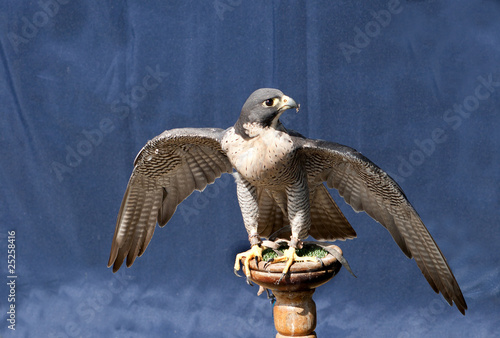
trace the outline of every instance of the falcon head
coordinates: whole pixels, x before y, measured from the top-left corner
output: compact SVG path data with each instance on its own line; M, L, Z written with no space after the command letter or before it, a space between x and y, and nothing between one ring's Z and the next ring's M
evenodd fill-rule
M255 136L251 130L267 128L276 128L280 117L282 113L291 108L299 109L299 105L291 98L283 94L280 90L271 88L262 88L253 92L246 101L242 108L239 118L235 125L236 132L246 138Z

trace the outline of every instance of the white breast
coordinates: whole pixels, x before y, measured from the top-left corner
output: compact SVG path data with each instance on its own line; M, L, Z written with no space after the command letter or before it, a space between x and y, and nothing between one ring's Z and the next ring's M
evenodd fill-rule
M267 180L273 177L279 176L282 171L283 166L286 166L292 157L293 149L293 143L289 135L273 128L269 128L263 129L261 133L253 138L246 140L235 133L232 127L222 140L222 146L235 169L245 178L254 183L266 183Z

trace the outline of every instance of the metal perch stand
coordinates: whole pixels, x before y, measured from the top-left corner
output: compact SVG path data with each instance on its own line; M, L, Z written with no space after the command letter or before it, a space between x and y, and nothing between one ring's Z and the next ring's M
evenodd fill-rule
M285 263L278 263L268 264L264 261L260 261L257 265L253 259L250 263L250 280L256 284L272 291L276 298L276 302L274 306L273 312L275 328L278 332L276 337L318 337L314 331L317 323L315 302L312 298L315 289L331 280L338 272L342 265L335 257L329 254L319 262L296 262L292 265L288 274L280 281ZM342 252L337 246L331 245L326 248L338 251L341 258Z

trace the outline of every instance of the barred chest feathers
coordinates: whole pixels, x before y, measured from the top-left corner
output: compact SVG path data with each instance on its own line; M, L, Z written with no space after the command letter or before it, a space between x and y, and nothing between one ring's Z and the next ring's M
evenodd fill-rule
M273 185L286 183L281 180L276 180L276 178L283 178L288 175L289 164L293 159L295 153L292 140L288 134L277 130L273 128L247 128L250 132L250 139L245 139L239 135L231 127L231 131L227 132L222 141L222 147L234 168L246 179L250 182L256 185L260 184Z

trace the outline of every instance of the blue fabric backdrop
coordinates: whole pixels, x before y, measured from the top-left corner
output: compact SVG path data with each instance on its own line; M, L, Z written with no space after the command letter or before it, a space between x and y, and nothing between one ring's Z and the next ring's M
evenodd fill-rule
M226 0L194 1L96 1L42 0L38 1L3 1L0 5L0 157L0 208L1 310L0 335L7 337L273 337L272 305L231 271L235 254L248 248L232 177L226 175L202 193L195 193L183 203L166 228L157 230L145 254L131 267L114 274L106 266L118 210L136 154L148 140L166 129L181 127L227 127L235 123L246 97L259 87L276 87L302 104L300 113L288 112L282 123L310 137L326 139L354 147L390 173L400 183L447 258L470 306L465 317L434 293L414 263L403 255L387 231L364 214L356 214L331 191L358 234L358 239L339 243L358 278L354 278L345 271L315 293L319 323L316 331L320 337L374 336L387 337L445 336L488 337L500 334L499 182L500 150L500 5L498 1L256 1ZM8 231L15 231L16 271L7 271ZM9 296L15 296L15 331L9 329ZM17 276L14 289L9 284L12 272Z

